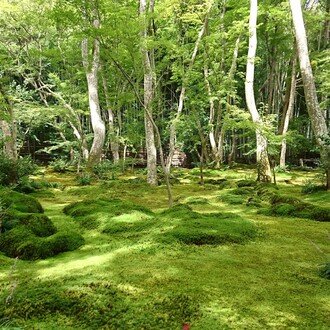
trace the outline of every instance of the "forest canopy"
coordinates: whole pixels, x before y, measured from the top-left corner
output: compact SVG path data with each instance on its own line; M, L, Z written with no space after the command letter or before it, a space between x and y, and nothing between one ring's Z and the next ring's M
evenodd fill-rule
M147 180L151 185L157 183L157 164L168 178L174 157L185 152L187 163L195 165L201 163L217 168L239 162L256 164L258 181L272 182L271 168L303 164L322 165L329 180L329 135L327 127L329 120L330 65L329 40L329 1L269 1L195 0L131 1L93 0L58 0L48 1L36 0L8 1L2 0L0 19L0 57L1 65L0 112L1 142L4 154L13 159L27 154L44 162L54 161L81 166L91 169L102 160L108 159L115 164L126 161L145 163L148 169ZM302 7L301 17L296 9ZM298 32L303 29L305 33L301 37ZM307 41L305 49L300 42Z

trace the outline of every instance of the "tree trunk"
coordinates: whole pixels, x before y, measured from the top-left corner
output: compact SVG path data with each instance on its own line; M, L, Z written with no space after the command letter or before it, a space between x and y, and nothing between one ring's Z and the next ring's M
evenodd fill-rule
M145 45L146 39L149 35L148 31L153 31L149 27L150 23L146 16L150 13L153 13L154 9L154 1L150 1L147 8L147 0L140 0L140 16L142 16L144 22L143 31L141 32L143 44L142 49L144 76L144 108L148 110L150 116L152 116L152 104L154 97L154 77L155 75L152 58L153 58L153 50L148 50ZM152 185L157 185L157 152L155 144L155 137L153 124L145 110L144 118L145 124L146 152L147 150L147 182Z
M283 139L281 145L280 162L280 166L281 168L285 168L286 162L286 149L287 145L286 143L285 134L287 133L290 119L291 119L294 107L295 96L296 86L296 67L297 59L295 54L292 63L292 69L290 86L289 99L286 111L285 112L282 130L279 132L283 135Z
M17 156L16 137L16 128L13 127L13 122L11 126L7 121L4 120L0 120L0 130L2 131L3 139L3 151L6 156L11 159L15 161L17 160Z
M96 36L93 41L92 60L90 64L89 57L88 41L86 37L82 42L82 51L83 65L85 69L88 88L88 93L91 122L94 135L93 140L92 146L90 150L87 166L91 168L101 160L103 148L105 140L105 125L102 119L101 115L98 92L98 76L100 56L100 43ZM93 21L93 28L98 29L100 24L96 14L93 13L95 17Z
M166 160L166 168L168 173L170 173L170 170L174 152L175 151L176 133L176 128L182 112L183 111L184 101L186 89L186 82L187 76L184 76L183 78L181 90L176 115L172 121L170 128L170 134L169 151L168 156ZM208 6L202 28L200 30L197 37L192 55L190 59L187 71L189 74L194 64L199 48L202 38L206 30L208 19L208 15L211 9L213 4L213 0L210 0Z
M306 103L309 116L311 120L312 128L316 138L317 143L320 147L321 160L327 176L327 189L330 190L330 153L329 134L324 114L321 109L318 102L312 69L309 58L307 40L303 17L300 0L289 0L290 4L297 46L300 69L302 77Z
M256 155L258 175L258 180L264 182L271 182L271 172L267 149L267 140L264 136L262 132L262 128L263 122L260 116L256 107L255 99L254 94L254 67L257 45L257 30L256 32L257 18L258 4L257 0L250 0L250 10L249 29L250 33L249 42L249 47L246 70L245 93L247 106L250 112L253 121L256 125Z
M119 155L119 148L118 137L116 136L115 129L115 120L114 113L111 106L109 96L107 85L107 82L105 77L104 74L101 74L103 87L107 109L108 115L108 126L109 132L110 148L114 164L118 164L120 158Z

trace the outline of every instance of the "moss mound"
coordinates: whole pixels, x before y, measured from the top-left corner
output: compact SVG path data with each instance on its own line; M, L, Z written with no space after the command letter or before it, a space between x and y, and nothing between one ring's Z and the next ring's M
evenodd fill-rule
M237 243L242 244L256 237L257 233L257 229L251 222L247 221L236 215L230 213L202 214L192 211L191 208L184 205L179 205L171 209L165 211L159 216L161 217L160 221L164 220L167 221L166 225L170 224L169 228L162 236L162 240L170 243L174 241L185 244L192 245L218 245L232 243Z
M231 193L229 193L225 194L219 195L217 199L222 202L229 204L236 205L242 205L246 203L247 198L244 194L240 195L235 194Z
M236 182L237 187L254 187L258 185L257 181L248 179L243 179L245 180L240 180Z
M189 197L186 199L186 203L189 204L209 204L209 202L207 198L201 197Z
M82 236L74 232L59 232L53 235L46 237L41 237L37 236L26 226L18 226L0 235L0 250L10 257L19 257L20 259L27 260L44 259L48 257L56 255L62 252L75 250L83 244L84 240Z
M0 198L2 205L5 209L9 209L18 211L26 213L43 213L44 211L41 205L36 199L31 196L28 196L18 192L5 189L5 190L0 191Z
M2 214L2 231L7 231L19 226L24 226L28 227L31 232L35 235L41 237L46 237L52 235L56 233L56 229L51 220L44 214L32 213L8 212Z
M9 304L5 304L0 310L0 320L31 319L43 322L53 315L60 315L53 329L67 329L69 324L74 324L74 329L103 329L116 330L123 329L127 330L142 329L175 329L181 327L183 322L192 322L201 316L199 299L189 294L170 292L165 295L159 294L152 295L147 303L131 294L122 291L115 285L108 281L104 282L85 282L69 287L63 286L63 281L57 280L51 280L42 282L34 281L27 287L19 285L15 291L15 299ZM0 293L0 299L4 302L9 293L5 291Z
M35 198L13 191L7 190L3 190L0 194L3 210L0 214L1 221L0 234L0 251L10 257L17 257L27 260L43 259L57 254L62 252L74 250L83 244L84 240L82 236L74 232L58 232L51 220L47 216L42 213L43 209L41 205Z
M260 212L267 215L284 216L288 216L304 218L311 219L316 221L329 222L330 220L330 208L317 206L313 204L308 203L304 202L297 198L285 195L273 194L270 199L270 207L264 209Z
M84 229L96 229L102 226L102 232L110 234L118 234L126 231L131 232L143 230L148 227L149 227L150 223L149 219L154 215L148 208L129 202L118 199L111 199L104 197L103 198L90 200L90 199L70 204L64 208L64 213L73 217ZM119 216L130 215L126 217L121 217Z
M67 205L63 210L64 213L73 217L78 217L90 215L99 212L106 213L110 216L116 216L128 213L135 211L140 211L147 214L153 214L149 209L144 207L127 201L123 201L119 199L113 199L102 197L98 199L89 199L79 202L77 202Z

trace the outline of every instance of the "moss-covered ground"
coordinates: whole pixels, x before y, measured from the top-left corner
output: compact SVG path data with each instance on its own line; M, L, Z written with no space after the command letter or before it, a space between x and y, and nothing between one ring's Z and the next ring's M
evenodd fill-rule
M329 295L330 291L329 280L319 274L329 260L329 223L327 219L330 201L327 191L320 191L310 194L302 194L301 190L308 180L316 180L317 172L289 172L277 174L278 187L261 187L249 183L254 177L253 171L246 168L224 171L206 170L204 186L199 184L198 170L178 170L173 174L182 182L172 185L176 206L170 211L167 207L166 190L164 186L150 187L143 183L143 174L129 173L114 180L93 182L88 186L79 186L74 174L57 174L47 171L34 179L49 182L48 188L38 190L32 194L41 203L45 214L59 231L74 231L84 236L85 244L78 249L42 260L29 261L11 258L0 253L0 329L182 329L183 323L189 323L192 329L329 329L330 302ZM299 205L298 213L290 206ZM279 205L288 205L278 211Z

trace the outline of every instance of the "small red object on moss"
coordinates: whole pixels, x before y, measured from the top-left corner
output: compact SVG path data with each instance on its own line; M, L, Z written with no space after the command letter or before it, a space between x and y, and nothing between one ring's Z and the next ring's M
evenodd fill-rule
M184 323L183 326L182 330L190 330L190 324L188 323Z

